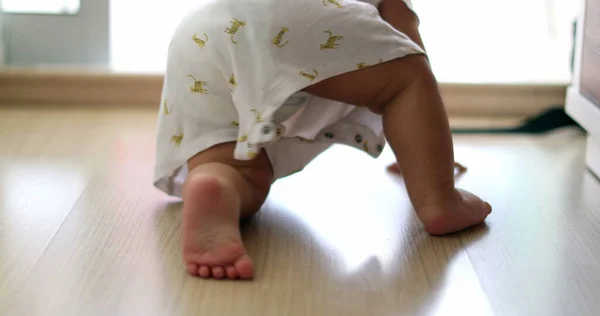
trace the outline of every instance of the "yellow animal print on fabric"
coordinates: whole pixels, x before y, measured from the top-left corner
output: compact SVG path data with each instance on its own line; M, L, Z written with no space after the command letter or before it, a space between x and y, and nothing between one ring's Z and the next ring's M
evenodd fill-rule
M230 21L231 25L231 27L225 29L226 34L230 34L232 43L237 44L238 44L234 39L235 34L242 28L245 27L246 23L245 21L240 21L234 18Z
M230 125L232 126L239 127L239 122L235 121L232 121Z
M204 48L204 45L205 47L207 40L208 42L208 37L206 33L204 33L204 35L205 39L203 40L199 38L195 33L192 38L193 40L200 48Z
M171 138L171 142L175 144L176 146L180 146L181 143L184 137L184 134L182 133L178 133L180 134L174 135Z
M271 43L280 48L281 48L288 44L288 41L284 42L286 43L281 44L285 35L285 33L289 31L289 28L285 27L283 27L281 31L274 37Z
M247 135L243 135L238 138L238 142L246 142L248 140L248 136Z
M251 109L250 111L254 113L255 117L255 121L258 123L259 122L263 122L263 119L261 113L260 113L255 109Z
M338 8L342 8L342 5L340 4L335 0L323 0L323 5L326 6L327 6L327 2L328 3L332 4Z
M307 73L303 71L300 71L299 75L300 75L306 78L311 81L311 82L315 80L319 73L318 72L316 69L313 69L313 74Z
M166 98L163 103L163 111L164 115L170 115L172 111L170 110L172 109L169 109Z
M356 65L357 69L361 69L371 66L365 63L366 62L362 62L360 63L359 63Z
M229 90L233 92L233 89L234 91L237 85L237 82L234 74L232 74L229 79L228 82L231 86L231 88Z
M341 40L345 37L341 36L335 35L330 31L325 31L324 33L328 34L329 36L325 44L321 44L320 46L320 50L331 49L336 49L340 46L337 43L337 41Z
M205 87L208 83L206 82L197 80L194 76L190 75L187 76L191 78L194 80L194 84L190 89L192 93L196 93L207 94L209 90L205 89Z
M295 137L299 140L306 143L312 143L310 144L314 143L314 140L312 140L301 137L297 136L299 137Z

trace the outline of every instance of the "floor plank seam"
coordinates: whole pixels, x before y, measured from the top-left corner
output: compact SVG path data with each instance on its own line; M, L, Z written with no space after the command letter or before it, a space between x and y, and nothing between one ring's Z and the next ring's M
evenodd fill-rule
M70 208L69 212L67 214L63 219L44 248L44 249L40 254L36 261L36 262L31 268L30 272L35 270L39 263L41 258L45 257L44 256L55 239L58 233L61 229L68 218L70 215L71 217L72 212L80 201L88 189L89 187L89 182L82 191L78 198L77 199Z

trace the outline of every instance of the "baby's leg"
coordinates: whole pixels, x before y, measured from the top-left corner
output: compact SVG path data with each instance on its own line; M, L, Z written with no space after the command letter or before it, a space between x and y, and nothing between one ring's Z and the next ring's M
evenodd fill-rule
M258 211L266 198L272 182L272 172L270 163L264 151L251 161L237 161L233 159L234 144L228 143L216 146L197 155L189 160L188 165L190 171L183 188L183 215L182 222L183 254L189 274L206 278L252 279L254 273L253 262L247 254L242 241L239 228L239 220L250 216Z
M367 106L375 112L382 114L385 135L395 155L404 176L409 196L418 216L430 234L439 235L455 232L483 222L491 211L491 206L472 194L455 188L453 146L448 120L436 80L425 57L420 55L413 55L341 75L325 80L306 89L310 93L326 98L359 106Z

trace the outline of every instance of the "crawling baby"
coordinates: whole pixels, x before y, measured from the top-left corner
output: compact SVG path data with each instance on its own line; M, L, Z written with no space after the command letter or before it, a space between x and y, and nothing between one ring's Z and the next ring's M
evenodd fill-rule
M418 19L407 0L207 0L185 17L176 30L169 48L168 62L158 123L155 186L168 194L183 198L182 224L183 254L189 274L205 278L251 279L254 275L253 261L246 253L239 231L239 221L256 213L261 207L274 181L300 171L313 159L333 144L346 144L377 158L388 143L397 158L396 172L402 172L410 199L427 232L433 235L449 234L480 223L491 213L491 206L471 193L455 188L453 146L449 125L436 80L430 68L418 30Z

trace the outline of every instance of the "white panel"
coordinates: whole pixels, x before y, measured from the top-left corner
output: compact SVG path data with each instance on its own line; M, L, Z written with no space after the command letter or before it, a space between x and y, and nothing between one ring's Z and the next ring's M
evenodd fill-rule
M581 63L584 34L586 0L581 0L582 4L578 22L575 56L575 63L573 81L572 86L568 89L566 101L566 112L584 128L588 133L586 160L587 166L598 176L600 176L600 146L598 142L600 138L600 108L589 99L583 96L580 92L580 81L582 62Z
M568 89L566 101L566 113L570 116L582 126L588 133L592 134L595 138L600 139L600 116L600 107L598 107L590 100L583 96L580 92L578 87L573 86Z
M595 139L600 139L600 108L594 104L591 100L583 96L580 92L580 82L582 62L581 63L584 33L586 0L580 0L582 5L578 20L577 36L576 40L574 73L572 85L568 90L566 98L566 112L581 125L588 133L592 134Z
M588 167L596 176L600 178L600 150L599 139L595 139L593 135L589 135L587 140L586 161Z

